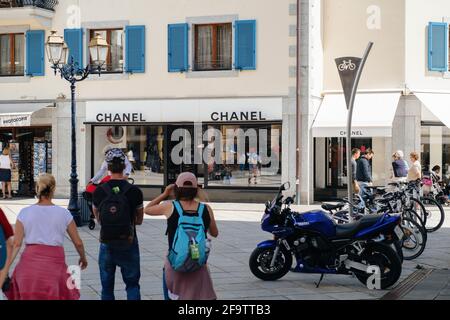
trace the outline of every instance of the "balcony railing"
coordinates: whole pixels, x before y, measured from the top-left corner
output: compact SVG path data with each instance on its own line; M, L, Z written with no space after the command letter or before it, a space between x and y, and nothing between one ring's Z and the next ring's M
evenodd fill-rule
M52 11L54 11L54 10L58 3L58 0L0 0L0 8L7 8L28 7L35 7L44 9Z

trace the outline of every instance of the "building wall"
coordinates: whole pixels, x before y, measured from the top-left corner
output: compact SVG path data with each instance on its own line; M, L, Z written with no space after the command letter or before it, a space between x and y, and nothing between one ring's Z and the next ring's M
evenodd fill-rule
M155 0L135 0L124 3L120 0L65 0L59 2L50 26L44 26L36 19L0 19L0 30L21 27L23 31L45 29L48 37L50 30L57 30L61 36L66 28L111 25L146 25L146 71L142 74L134 74L93 76L77 85L77 161L80 186L84 186L91 176L91 126L83 124L86 118L86 101L116 99L125 101L130 99L199 98L220 97L224 98L277 96L283 98L283 180L295 184L296 154L296 111L295 107L296 61L296 34L292 28L296 21L296 0L265 1L253 0L215 0L213 4L206 0L165 0L163 4ZM233 71L224 76L212 73L168 73L168 51L167 28L168 24L188 22L198 19L215 21L224 17L232 17L240 20L255 19L257 24L257 66L255 71ZM53 173L57 179L58 196L68 196L70 188L69 180L70 174L71 142L70 126L71 112L69 84L54 74L46 60L45 77L0 78L0 104L15 101L34 101L47 100L56 101L56 108L47 114L34 114L32 123L51 125L53 133ZM87 39L85 34L84 63L87 61Z
M134 0L125 4L120 0L68 0L59 2L52 28L62 34L65 28L82 26L89 23L114 22L132 25L146 25L146 72L142 74L127 75L116 80L106 80L107 76L86 81L78 85L77 96L83 99L120 98L208 97L263 96L287 96L289 89L289 4L293 0L266 1L262 3L258 0L216 0L212 6L207 0L166 0L162 6L160 1ZM253 71L241 71L230 77L209 77L191 78L185 73L167 73L167 24L186 22L190 17L213 17L235 15L241 20L252 19L257 20L257 69ZM0 99L13 100L20 99L24 95L37 99L54 99L61 93L69 97L68 84L54 76L47 62L46 77L34 77L25 83L3 83L0 87ZM80 22L73 13L80 9Z
M405 53L405 4L408 0L323 0L324 10L323 15L324 37L324 91L337 90L342 91L341 85L334 59L338 57L347 56L361 57L369 41L375 42L363 74L359 89L392 89L404 87L405 69L404 57Z
M450 92L450 73L444 74L440 72L434 72L428 71L428 26L429 22L446 22L450 23L450 2L445 0L427 0L426 2L419 0L406 0L406 51L405 55L406 63L406 83L409 89L414 90L429 90L446 92Z

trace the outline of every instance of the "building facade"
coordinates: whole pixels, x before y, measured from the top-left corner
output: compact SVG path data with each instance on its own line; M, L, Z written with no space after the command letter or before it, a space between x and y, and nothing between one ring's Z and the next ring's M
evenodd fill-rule
M108 58L100 76L94 73L86 80L77 84L77 157L80 188L84 187L103 162L103 151L107 144L122 148L133 163L133 178L149 197L159 192L164 185L173 182L179 171L190 170L198 175L213 201L265 201L283 181L296 182L296 83L297 0L289 0L261 2L257 0L233 0L209 2L205 0L182 1L178 0L159 1L137 0L125 3L118 0L87 0L41 1L37 7L30 2L13 0L0 7L0 139L3 146L11 144L20 169L14 175L16 191L26 194L33 194L35 178L42 172L52 172L57 180L58 196L68 197L69 192L71 128L70 85L54 74L44 52L46 39L52 29L64 36L71 55L78 64L84 66L90 62L88 43L98 33L110 43ZM230 158L230 163L193 159L196 153L202 154L210 148L219 145L214 152ZM172 156L180 145L193 152L180 165ZM225 137L230 134L243 134L245 142L241 153L237 152L239 141L227 145ZM250 181L251 157L255 152L259 159L257 179ZM249 135L255 138L252 149Z
M355 106L352 135L352 146L362 149L372 148L376 153L372 162L374 185L384 185L391 177L392 154L397 150L405 151L405 160L409 161L409 153L413 151L420 152L424 171L436 165L442 166L444 178L449 176L450 155L449 116L448 108L450 83L448 62L449 56L449 41L448 27L450 12L450 2L441 0L422 1L416 0L382 0L376 1L324 0L315 2L322 7L320 17L322 59L318 68L323 75L320 107L315 111L314 119L303 133L313 145L310 175L314 181L310 189L310 201L328 199L345 196L347 183L346 168L346 146L345 142L347 113L339 77L334 59L343 56L361 57L369 41L373 41L374 45L363 73Z

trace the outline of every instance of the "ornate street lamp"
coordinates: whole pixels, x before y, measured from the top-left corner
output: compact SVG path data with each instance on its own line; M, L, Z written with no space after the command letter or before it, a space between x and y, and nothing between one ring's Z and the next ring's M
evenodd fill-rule
M73 55L69 57L69 49L62 36L57 35L57 31L52 31L48 39L46 44L48 59L56 75L58 71L62 77L70 83L71 93L71 137L72 141L71 156L71 166L70 185L71 183L70 199L68 209L72 214L78 227L82 225L81 217L78 202L78 181L76 154L76 102L75 95L76 83L84 80L88 77L92 70L96 70L100 76L102 68L106 60L108 54L109 46L106 41L102 38L100 34L96 34L89 44L89 49L91 56L92 65L88 65L84 68L74 61Z

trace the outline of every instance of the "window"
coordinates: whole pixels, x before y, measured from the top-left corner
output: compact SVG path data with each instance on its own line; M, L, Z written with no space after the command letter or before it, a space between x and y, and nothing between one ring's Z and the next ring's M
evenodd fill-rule
M212 125L208 126L208 140L207 149L215 148L207 152L212 155L205 165L207 166L207 172L208 186L215 187L227 187L231 186L238 187L279 187L281 180L282 146L282 128L281 124L273 124L249 125L243 124L241 125ZM220 136L213 135L211 129L219 130ZM215 142L220 143L220 150L216 148ZM216 157L218 152L220 153L220 157ZM222 159L219 163L215 159Z
M200 71L227 70L232 70L232 23L227 23L224 24L195 25L194 29L195 31L195 52L194 71Z
M164 184L164 130L163 126L100 126L95 127L94 154L94 175L104 160L104 156L103 151L106 146L110 145L121 149L125 152L133 167L131 176L135 181L135 185L159 186Z
M0 76L24 76L24 40L25 42L24 34L0 34Z
M421 154L422 167L424 171L430 171L435 165L439 165L441 168L441 176L445 181L449 181L450 177L450 131L447 127L435 125L436 126L422 126L421 143L422 147Z
M93 38L96 34L100 34L106 40L110 47L106 62L102 69L102 72L107 73L123 73L124 57L124 33L123 29L105 29L101 30L90 30L90 37Z

